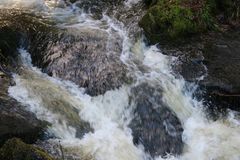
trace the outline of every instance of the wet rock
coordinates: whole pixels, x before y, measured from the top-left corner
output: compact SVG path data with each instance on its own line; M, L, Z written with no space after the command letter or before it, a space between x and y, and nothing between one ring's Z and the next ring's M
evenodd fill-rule
M53 22L42 17L25 12L16 10L0 10L2 20L1 23L5 28L11 28L13 33L20 34L22 38L21 43L22 45L29 46L28 50L30 51L33 60L33 64L43 69L43 71L52 76L58 77L67 80L73 81L81 87L85 87L90 95L97 95L102 94L111 89L117 88L129 80L126 77L126 66L121 62L120 58L122 41L120 37L114 32L110 34L106 31L88 28L83 28L79 30L71 29L59 29L55 27Z
M37 58L40 58L41 62L38 61L40 68L41 64L46 64L43 59L41 59L44 54L40 49L46 49L46 44L57 42L59 33L64 33L64 30L58 30L52 26L51 22L35 15L23 11L13 10L0 10L5 18L0 16L3 21L0 22L0 34L9 34L10 37L6 38L3 38L0 44L2 56L2 61L5 66L0 65L0 69L6 73L10 69L11 72L16 72L24 77L26 73L24 71L20 66L21 64L18 60L18 55L17 46L31 45L31 41L37 42L32 47L37 47L39 50ZM28 112L15 100L7 95L7 90L8 86L5 86L6 91L5 99L1 102L3 107L7 109L4 113L4 108L2 114L7 114L1 118L13 120L10 124L9 133L2 132L4 137L6 133L6 138L10 134L17 137L22 137L28 134L28 136L32 141L36 140L36 134L41 131L40 123L33 114ZM76 108L73 107L61 98L55 100L45 96L43 99L44 102L52 104L49 106L50 110L55 110L60 112L65 115L70 122L77 130L77 136L80 137L85 133L90 130L89 124L80 120L79 114ZM44 82L40 78L39 84L35 84L35 88L36 87ZM49 95L47 88L44 93L44 95ZM80 66L74 66L74 73L78 68ZM14 125L17 125L17 120L19 123L19 127L14 128ZM22 125L26 122L26 130ZM3 121L3 126L8 122ZM14 63L9 62L10 59L12 59ZM61 62L60 66L53 66L55 67L59 67L63 64ZM24 129L22 134L21 126ZM29 85L34 84L29 81ZM13 42L12 49L10 46ZM62 70L66 69L63 66ZM14 67L13 63L17 65ZM53 95L55 93L49 92ZM9 77L11 74L9 71Z
M233 33L228 33L228 35L217 35L216 39L209 40L208 44L206 44L204 51L204 55L205 59L204 61L208 69L208 75L206 79L205 79L203 83L207 86L211 86L213 88L218 88L227 92L231 94L235 94L240 93L240 81L239 83L240 73L239 69L240 65L239 63L240 57L239 53L240 51L240 32L236 33L233 34L235 35L229 35Z
M142 30L139 26L138 23L140 20L144 15L146 11L146 10L145 6L143 2L139 1L138 3L134 4L127 4L118 6L116 10L115 8L112 12L114 12L114 14L110 12L107 14L111 17L116 18L116 19L124 24L124 26L127 26L128 33L128 37L131 39L133 39L133 43L134 42L138 40L142 37ZM130 5L131 5L131 7L127 6Z
M190 40L192 41L187 41L180 44L178 42L177 46L176 44L159 44L159 47L163 53L163 54L176 57L177 58L176 63L172 64L172 67L177 76L181 75L186 81L191 82L197 82L202 76L206 75L207 71L205 66L204 65L204 61L203 50L204 46L203 45L198 38L194 38Z
M174 56L179 58L176 64L173 64L173 68L176 73L184 77L187 82L193 82L200 85L200 90L195 94L199 99L203 98L206 108L206 112L211 118L216 119L226 115L229 108L235 110L240 110L240 104L239 100L240 86L238 79L240 78L238 75L240 75L239 70L239 62L240 42L240 34L239 30L229 30L224 32L218 33L213 32L203 36L199 37L192 38L191 41L186 40L176 46L176 44L168 44L160 43L159 45L164 54ZM202 76L205 76L203 80L198 79Z
M1 145L8 139L13 137L17 137L22 138L25 142L32 143L42 136L43 136L44 130L47 124L46 122L43 122L37 119L34 114L27 111L26 111L25 107L20 104L15 100L12 98L8 96L8 88L11 82L11 79L5 75L4 75L0 77L0 87L1 85L0 94L0 145Z
M123 4L124 0L100 0L102 1L96 0L90 0L92 1L86 0L79 0L74 3L78 6L78 7L84 10L85 12L89 12L95 15L96 17L101 18L103 12L111 11L111 12L118 8L118 6Z
M168 154L178 155L182 153L183 145L182 138L182 134L183 130L180 122L174 113L168 109L168 107L164 105L162 101L161 102L162 96L162 89L154 87L146 83L144 83L132 89L134 96L134 100L136 104L136 108L134 112L135 116L130 125L130 127L132 130L135 144L142 144L147 152L148 152L153 156L165 156Z
M48 155L45 151L39 148L32 145L26 144L19 139L15 138L8 140L0 149L0 159L11 160L53 160L53 158Z
M120 0L103 0L99 1L95 0L90 1L88 0L78 0L80 1L75 1L77 6L82 9L84 9L84 11L88 13L89 13L90 11L93 16L93 18L100 19L101 19L103 15L106 15L112 18L113 20L116 19L124 24L124 26L127 26L128 31L130 39L131 38L136 37L138 38L142 36L142 30L139 26L138 23L145 13L146 9L145 5L142 1L134 2L136 1Z
M69 158L63 151L62 145L61 144L59 140L57 143L57 141L50 139L49 140L39 141L37 141L35 145L40 148L42 148L42 149L47 151L50 156L56 159L64 159L64 158L68 160L73 160Z
M87 88L86 92L91 95L97 95L102 94L109 90L120 87L124 81L127 81L126 74L126 66L120 61L121 47L121 43L122 41L118 35L109 35L107 32L96 29L88 29L85 28L81 29L70 29L67 31L58 35L59 39L53 43L51 39L57 39L48 37L42 41L36 41L31 43L29 50L32 55L33 63L43 69L43 71L47 73L52 76L57 77L74 82L80 86ZM117 36L111 40L111 36Z
M90 154L83 153L81 149L78 149L78 150L75 148L69 147L62 145L60 139L59 141L49 139L51 140L45 141L38 141L35 145L47 151L49 155L50 155L54 158L58 160L64 159L69 160L92 160L95 158L89 153Z
M10 85L15 85L11 77L12 73L17 71L18 65L17 52L17 48L19 45L21 35L15 28L7 27L11 23L11 19L6 15L8 11L2 12L4 11L0 10L0 53L0 111L0 146L8 139L13 137L17 137L21 138L26 142L32 143L42 136L44 132L44 129L48 123L38 120L34 114L27 111L26 108L19 103L8 95L8 89Z
M240 110L240 103L239 99L240 95L240 81L239 83L240 73L239 69L240 65L240 54L239 56L240 50L240 31L235 31L231 32L228 32L224 34L220 34L214 35L209 39L205 45L204 54L204 62L208 69L208 75L201 83L202 87L206 89L207 93L207 98L220 108L230 108L236 110Z

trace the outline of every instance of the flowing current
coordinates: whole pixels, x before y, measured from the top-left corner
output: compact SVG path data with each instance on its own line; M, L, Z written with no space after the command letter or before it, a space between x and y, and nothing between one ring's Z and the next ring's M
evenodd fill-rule
M58 138L52 139L52 143L59 140L64 149L64 151L76 159L115 160L149 160L153 159L158 160L166 159L173 160L240 160L240 123L235 116L235 113L230 112L228 118L212 122L206 118L202 110L203 106L202 102L193 98L194 86L185 82L183 78L175 75L171 66L177 61L176 57L167 56L162 54L160 50L155 46L146 46L142 40L132 40L130 37L128 27L114 18L103 14L102 20L96 20L91 18L91 14L84 13L74 5L72 6L58 7L64 2L36 0L0 0L0 8L18 8L30 9L44 15L55 19L58 23L58 27L65 28L70 27L80 29L92 28L106 31L109 36L109 50L111 50L111 38L117 34L122 40L122 48L121 59L128 67L133 77L135 77L134 84L124 85L118 89L108 91L103 95L92 97L84 93L84 88L80 88L71 82L51 77L32 65L30 54L23 48L19 49L20 57L23 63L21 75L13 75L16 85L9 88L9 94L17 100L27 106L27 109L35 113L39 119L48 121L52 125L48 128L48 132ZM146 82L154 86L160 86L163 92L162 97L162 101L175 113L182 123L184 131L183 133L184 149L183 153L177 157L171 155L164 157L152 157L144 151L143 145L136 146L133 142L132 130L128 127L133 117L134 103L129 103L131 98L131 90L133 87ZM87 133L81 138L76 137L77 130L74 125L67 125L68 117L66 111L75 119L81 119L89 123L93 131ZM137 4L138 0L133 0L125 2L126 8L131 9L131 6ZM76 116L75 109L79 112ZM49 106L59 106L52 108Z

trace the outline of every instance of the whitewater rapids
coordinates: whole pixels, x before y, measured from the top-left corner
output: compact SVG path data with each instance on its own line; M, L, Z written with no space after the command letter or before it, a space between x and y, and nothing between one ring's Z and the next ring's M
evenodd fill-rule
M0 8L8 8L31 9L59 20L59 27L69 27L67 20L67 16L74 17L75 24L70 27L93 27L102 29L102 23L107 23L106 31L115 30L123 40L121 60L132 69L132 73L137 79L134 84L122 86L121 88L109 91L102 95L96 97L92 97L84 93L84 88L80 88L71 82L51 77L41 72L41 69L34 67L31 62L30 54L22 48L19 49L20 57L23 63L21 75L13 75L16 85L9 88L9 95L28 107L26 108L34 113L39 119L48 121L52 124L48 131L60 139L63 146L66 151L74 155L76 159L115 160L160 160L164 159L173 160L240 160L240 122L237 118L236 113L230 111L228 118L214 122L207 119L202 111L203 103L194 99L193 94L194 90L190 91L186 89L189 84L185 82L183 78L177 78L172 70L171 66L178 58L164 55L161 52L156 46L146 46L142 40L135 42L129 39L128 26L125 26L112 17L104 15L102 20L97 20L91 19L91 15L85 13L73 14L73 7L66 6L63 8L58 6L64 2L36 0L0 0ZM133 107L129 102L131 94L130 90L134 85L144 82L150 82L161 86L163 90L163 102L167 104L180 120L183 126L184 131L182 136L185 145L183 154L178 157L170 155L166 157L152 157L144 152L143 146L134 146L133 139L131 130L128 126L133 117ZM71 119L63 113L64 111L71 112L90 124L94 131L86 134L80 139L76 137L76 127L67 124ZM134 63L136 59L144 66L145 72L139 71ZM56 108L52 108L52 103L61 102L63 110ZM129 8L139 1L127 1L126 4Z

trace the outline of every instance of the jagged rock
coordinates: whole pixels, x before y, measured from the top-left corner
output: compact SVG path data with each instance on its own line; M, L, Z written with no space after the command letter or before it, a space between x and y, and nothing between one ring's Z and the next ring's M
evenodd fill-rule
M1 10L3 22L1 21L5 28L12 28L11 33L21 34L22 40L22 44L28 45L28 49L32 56L33 64L43 69L47 73L52 76L58 77L67 80L73 81L81 87L85 87L90 95L97 95L102 94L111 89L117 88L129 80L126 77L126 66L122 63L120 59L122 40L117 34L112 35L105 31L99 30L97 29L85 28L77 30L75 29L58 29L53 25L54 23L39 16L36 16L32 14L15 10ZM15 43L19 44L19 41Z
M107 32L96 29L69 29L69 30L59 34L59 39L55 41L51 40L56 36L55 34L53 38L49 37L45 39L40 41L41 36L31 43L29 47L29 50L32 55L33 63L43 69L43 71L47 73L52 76L57 77L75 82L78 85L87 89L86 92L91 95L97 95L102 94L109 90L119 87L125 82L127 81L126 74L127 70L125 65L120 61L121 45L121 38L115 38L108 41L109 36L114 36L107 33Z
M165 156L168 154L178 155L182 153L183 148L182 135L183 130L180 122L174 113L165 106L161 100L162 98L162 90L158 88L154 87L146 83L144 83L132 89L132 92L136 103L136 107L134 111L135 116L130 125L131 130L132 129L134 140L133 138L135 144L142 144L147 152L148 152L153 156Z

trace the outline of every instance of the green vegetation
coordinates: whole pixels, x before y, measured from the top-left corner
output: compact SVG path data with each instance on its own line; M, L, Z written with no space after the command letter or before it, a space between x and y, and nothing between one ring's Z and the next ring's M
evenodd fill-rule
M223 1L213 0L201 0L197 1L191 0L146 0L145 2L149 7L148 11L141 20L139 24L144 30L148 39L153 43L157 43L162 39L180 39L194 34L206 32L206 31L215 29L217 25L216 16L221 8L224 7L226 13L225 14L230 16L228 10L234 8L235 0L227 0ZM235 7L236 12L230 17L239 17L239 7Z
M2 147L0 150L0 159L5 160L53 160L53 158L51 157L41 149L32 145L26 144L19 139L15 138L8 140Z

